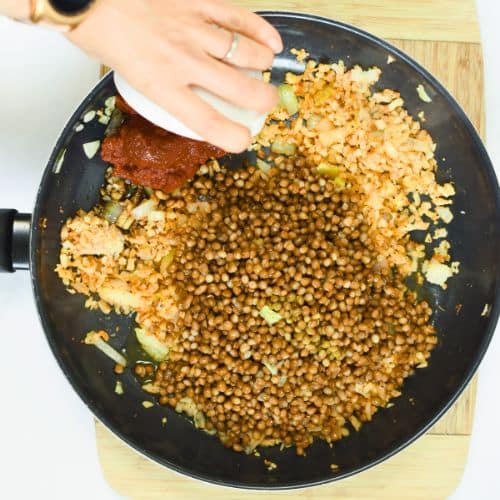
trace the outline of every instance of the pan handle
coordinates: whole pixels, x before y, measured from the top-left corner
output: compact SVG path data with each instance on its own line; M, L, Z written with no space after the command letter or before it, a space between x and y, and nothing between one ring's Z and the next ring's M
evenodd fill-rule
M17 270L29 270L29 244L31 224L31 215L20 213L16 210L12 209L0 209L0 272L14 272Z

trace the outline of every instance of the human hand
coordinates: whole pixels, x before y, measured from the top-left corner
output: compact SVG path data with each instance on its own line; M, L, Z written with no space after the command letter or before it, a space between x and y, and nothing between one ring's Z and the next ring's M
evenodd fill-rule
M240 152L250 145L251 139L248 129L225 118L193 92L192 86L198 86L239 106L267 114L278 101L277 90L271 85L241 74L234 66L263 70L271 67L274 55L282 50L281 37L273 27L258 15L232 5L225 0L99 0L85 21L67 35L71 41L121 74L138 90L172 114L207 141L229 152ZM233 31L240 34L239 47L231 59L231 65L221 61L231 47Z
M0 15L5 15L14 19L23 20L28 19L30 10L29 6L29 2L25 1L13 0L0 0Z

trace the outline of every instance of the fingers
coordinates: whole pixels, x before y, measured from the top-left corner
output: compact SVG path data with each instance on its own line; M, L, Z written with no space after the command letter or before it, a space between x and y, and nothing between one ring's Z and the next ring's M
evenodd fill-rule
M251 137L248 129L224 117L213 109L214 108L208 104L195 94L188 88L183 88L170 95L165 99L158 99L159 103L188 127L208 142L223 149L228 152L237 153L244 151L251 143Z
M201 87L231 103L246 109L251 109L263 113L268 113L279 101L278 91L275 87L242 73L232 66L207 56L198 61L192 68L194 80L190 83Z
M268 46L274 53L279 53L283 50L283 46L280 34L274 27L260 16L241 7L235 6L224 0L213 0L210 2L201 2L200 7L207 18L218 25L232 32L237 32L264 45Z
M244 35L240 35L237 48L231 60L231 64L240 67L258 70L264 70L269 69L272 65L274 57L273 51L267 46L253 40ZM203 24L200 28L198 25L191 35L196 43L205 50L207 54L217 59L223 59L230 49L233 39L233 34L228 31L209 24Z

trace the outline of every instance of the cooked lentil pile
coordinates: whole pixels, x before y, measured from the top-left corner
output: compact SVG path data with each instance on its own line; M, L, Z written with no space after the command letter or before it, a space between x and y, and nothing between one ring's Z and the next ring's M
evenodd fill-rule
M172 284L190 298L174 327L181 340L170 352L169 360L160 364L154 380L160 389L160 403L175 407L185 398L190 398L206 417L205 427L218 433L224 443L237 451L254 449L259 444L296 445L300 455L316 435L332 442L347 434L347 421L356 428L396 395L405 377L427 358L436 341L433 327L428 324L431 308L406 288L403 277L389 269L373 270L378 258L359 207L359 194L347 191L339 192L334 183L311 175L311 170L302 159L281 159L280 165L267 180L253 168L239 172L221 172L212 179L198 180L184 189L183 198L210 197L215 208L206 219L206 224L189 234L185 249L171 265ZM275 323L259 314L266 307L279 314Z
M210 161L186 184L171 195L132 185L109 172L101 192L104 201L88 213L81 211L63 226L60 262L56 270L70 292L87 294L87 308L136 314L138 340L157 366L138 364L134 368L147 392L157 395L159 403L191 416L196 426L218 436L226 446L249 453L259 446L294 446L301 455L317 436L331 443L347 435L399 395L404 380L418 367L424 368L438 337L430 323L431 307L405 286L407 274L419 270L442 285L457 270L445 265L450 259L445 227L437 228L429 240L442 239L425 269L420 267L425 247L408 237L413 229L434 229L430 224L449 217L453 185L436 183L432 139L405 110L398 93L387 90L372 95L370 88L381 72L308 63L304 75L288 75L282 94L282 106L273 113L255 145L258 165L231 172ZM103 332L93 332L87 343L109 341Z

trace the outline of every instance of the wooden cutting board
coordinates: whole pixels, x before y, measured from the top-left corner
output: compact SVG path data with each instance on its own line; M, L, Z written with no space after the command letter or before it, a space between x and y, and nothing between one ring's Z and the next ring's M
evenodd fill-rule
M248 492L207 485L169 471L147 460L123 444L100 423L96 423L96 434L99 457L104 476L114 489L127 498L176 500L231 499L248 499L274 497L300 498L304 500L316 500L334 497L338 499L445 499L458 487L466 461L473 418L476 384L474 380L459 400L430 431L407 449L380 465L356 476L332 484L300 491L269 493ZM236 0L235 3L253 10L282 10L307 12L322 15L355 25L386 39L416 59L442 82L457 99L484 138L483 79L482 55L477 17L474 0L313 0L305 1L283 0Z

